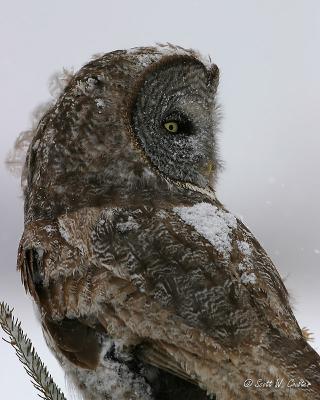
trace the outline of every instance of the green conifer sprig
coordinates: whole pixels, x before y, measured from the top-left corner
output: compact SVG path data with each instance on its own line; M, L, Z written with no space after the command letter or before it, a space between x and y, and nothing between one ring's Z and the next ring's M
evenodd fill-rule
M21 324L12 314L13 309L11 309L5 302L0 302L0 324L5 333L9 336L9 340L2 339L14 347L16 354L30 378L35 388L40 392L39 395L43 400L66 400L64 395L54 382L46 367L36 352L30 340L21 328Z

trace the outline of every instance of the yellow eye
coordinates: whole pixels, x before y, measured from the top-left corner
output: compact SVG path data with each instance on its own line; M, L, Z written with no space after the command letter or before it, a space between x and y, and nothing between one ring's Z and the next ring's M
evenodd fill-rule
M169 121L164 124L165 129L171 133L176 133L178 130L179 126L177 122L175 121Z

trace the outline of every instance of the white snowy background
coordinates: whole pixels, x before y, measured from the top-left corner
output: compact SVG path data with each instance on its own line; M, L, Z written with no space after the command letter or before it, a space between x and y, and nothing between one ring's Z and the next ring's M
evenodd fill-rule
M1 187L0 205L1 221L0 237L1 255L0 297L16 308L15 312L58 383L71 398L65 386L64 376L57 363L44 344L40 328L34 317L32 303L25 295L15 268L17 246L23 227L23 206L18 180L5 171L4 160L18 133L30 127L30 114L35 106L48 99L47 81L50 75L65 66L78 68L89 59L92 54L158 42L168 42L198 49L205 54L210 54L221 70L220 98L224 112L220 140L221 157L225 162L225 169L219 180L218 196L232 212L241 215L273 259L291 292L293 305L299 323L310 328L315 334L314 348L320 350L319 288L320 276L320 181L319 177L320 159L320 2L316 0L245 0L197 1L186 0L132 1L64 0L46 1L34 0L22 1L1 1L0 27L1 55L0 69L1 117L0 179ZM9 345L0 341L0 382L2 399L36 399L36 393Z

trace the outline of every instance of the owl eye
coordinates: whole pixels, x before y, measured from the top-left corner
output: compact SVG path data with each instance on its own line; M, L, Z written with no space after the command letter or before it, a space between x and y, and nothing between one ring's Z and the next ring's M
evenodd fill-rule
M178 122L174 121L170 121L165 123L164 124L164 128L171 133L177 133L179 129L179 125Z

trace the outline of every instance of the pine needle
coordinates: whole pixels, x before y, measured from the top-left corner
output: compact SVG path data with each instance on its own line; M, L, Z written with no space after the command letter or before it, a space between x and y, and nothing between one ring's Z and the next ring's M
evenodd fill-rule
M21 327L21 323L13 316L12 311L6 303L0 301L0 324L5 333L8 335L10 340L2 339L14 347L15 350L20 362L24 365L24 368L30 377L35 388L40 392L39 397L45 400L66 400L64 395L54 382L46 367L36 352L30 340L23 331Z

